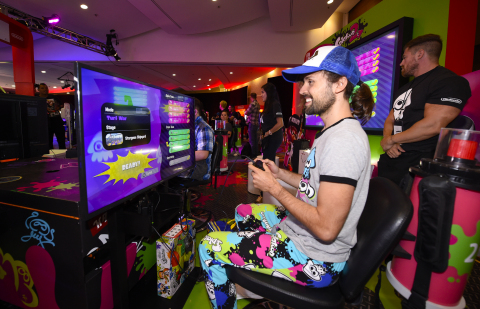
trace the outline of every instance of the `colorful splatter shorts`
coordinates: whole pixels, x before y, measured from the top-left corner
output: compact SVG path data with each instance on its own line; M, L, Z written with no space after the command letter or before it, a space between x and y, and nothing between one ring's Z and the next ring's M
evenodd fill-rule
M275 205L265 204L242 204L236 207L235 219L240 232L211 232L199 243L199 255L205 277L206 288L213 308L237 308L235 284L228 279L223 265L228 264L288 280L304 286L319 288L329 286L335 283L346 263L329 263L311 259L299 251L283 231L279 230L275 232L274 225L279 223L286 218L286 213L278 210Z

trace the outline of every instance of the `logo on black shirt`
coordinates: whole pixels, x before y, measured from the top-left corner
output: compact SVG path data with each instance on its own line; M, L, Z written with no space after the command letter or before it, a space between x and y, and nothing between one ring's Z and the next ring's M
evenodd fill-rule
M461 104L462 102L462 100L455 98L441 98L441 101L445 101Z
M394 117L396 120L403 119L403 115L406 107L410 105L411 103L411 97L412 89L408 89L407 91L398 96L393 105L394 113Z

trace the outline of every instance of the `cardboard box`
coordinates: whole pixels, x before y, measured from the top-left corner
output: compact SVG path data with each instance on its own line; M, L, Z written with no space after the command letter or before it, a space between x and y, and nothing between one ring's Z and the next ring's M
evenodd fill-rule
M170 299L175 293L193 269L195 265L195 236L194 221L183 219L182 224L176 223L172 228L165 232L161 238L156 241L157 267L157 295Z

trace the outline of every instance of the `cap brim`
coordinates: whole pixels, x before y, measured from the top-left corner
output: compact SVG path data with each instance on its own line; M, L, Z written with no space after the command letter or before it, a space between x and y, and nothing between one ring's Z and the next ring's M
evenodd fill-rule
M316 72L322 70L319 67L305 66L302 65L291 69L283 70L282 73L283 78L287 81L290 82L294 83L299 81L299 76Z

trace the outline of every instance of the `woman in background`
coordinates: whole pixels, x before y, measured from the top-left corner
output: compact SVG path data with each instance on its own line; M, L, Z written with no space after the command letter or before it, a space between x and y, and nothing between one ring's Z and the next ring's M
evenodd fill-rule
M261 125L263 133L262 149L263 151L263 159L268 159L274 162L277 150L281 146L283 138L283 115L281 109L278 93L274 84L268 83L261 87L261 96L264 103L264 110L261 119Z
M261 87L261 96L264 103L264 110L261 116L260 121L263 134L262 145L263 159L268 159L275 162L276 152L281 145L283 140L283 115L281 109L278 93L274 84L268 83ZM258 203L263 202L263 191L256 201Z

